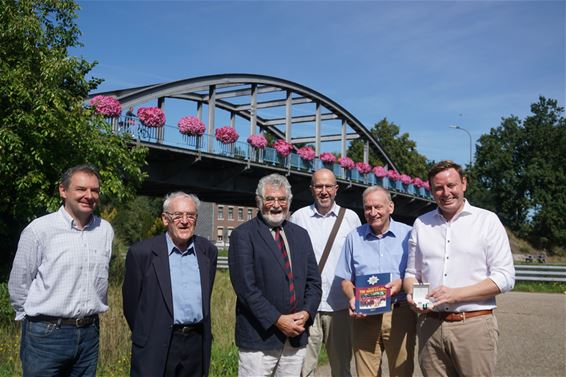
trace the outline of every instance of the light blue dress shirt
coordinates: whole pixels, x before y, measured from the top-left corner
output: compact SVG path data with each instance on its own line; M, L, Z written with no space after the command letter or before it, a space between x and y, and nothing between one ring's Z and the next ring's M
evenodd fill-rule
M194 242L190 243L187 249L180 251L174 244L168 233L166 233L166 237L169 254L169 259L174 315L174 324L195 324L203 320L202 303L202 293L199 269Z
M408 242L410 235L411 227L405 224L396 222L392 218L388 230L382 236L376 236L372 231L369 225L365 224L348 234L345 241L341 258L336 269L336 276L342 279L354 281L356 276L378 273L391 273L392 280L404 278L405 270L407 265L408 249ZM406 294L402 291L396 295L394 300L398 301L406 299Z

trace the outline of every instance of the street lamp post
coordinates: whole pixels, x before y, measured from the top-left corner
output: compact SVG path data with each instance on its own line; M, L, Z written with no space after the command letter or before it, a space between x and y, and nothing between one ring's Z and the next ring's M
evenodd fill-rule
M472 148L473 148L472 143L472 138L471 134L468 130L457 125L450 125L449 127L454 129L458 129L463 131L466 132L469 138L469 153L470 165L470 169L472 166L473 161L473 157Z

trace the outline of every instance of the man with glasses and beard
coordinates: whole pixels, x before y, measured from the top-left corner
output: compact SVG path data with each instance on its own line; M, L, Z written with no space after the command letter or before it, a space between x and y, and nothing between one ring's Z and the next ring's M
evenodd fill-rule
M301 371L308 337L307 327L311 325L317 312L321 297L321 280L308 232L302 228L287 221L292 196L291 187L286 178L278 174L272 174L260 179L256 192L256 201L259 209L258 216L235 229L230 236L229 261L230 278L237 296L235 338L239 351L239 376L282 375L299 376Z
M136 243L129 249L126 260L126 272L123 285L123 302L124 314L132 333L131 376L189 376L194 377L207 376L210 364L212 338L211 329L210 300L216 272L217 248L204 238L194 235L198 214L199 201L196 196L182 192L175 192L167 196L163 205L162 221L167 228L167 233Z

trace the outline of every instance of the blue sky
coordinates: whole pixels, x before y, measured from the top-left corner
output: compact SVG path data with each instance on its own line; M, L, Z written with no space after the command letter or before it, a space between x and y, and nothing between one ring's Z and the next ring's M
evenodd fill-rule
M415 141L419 152L433 160L452 159L465 165L469 159L469 142L466 133L447 127L453 123L469 130L474 141L500 123L502 117L515 115L522 119L530 113L530 106L541 95L558 100L562 107L565 103L565 0L550 1L188 1L81 1L78 21L84 47L71 53L99 63L92 73L106 81L99 87L100 91L164 82L205 75L227 73L248 73L275 76L307 86L326 95L343 106L369 128L384 117L395 123Z

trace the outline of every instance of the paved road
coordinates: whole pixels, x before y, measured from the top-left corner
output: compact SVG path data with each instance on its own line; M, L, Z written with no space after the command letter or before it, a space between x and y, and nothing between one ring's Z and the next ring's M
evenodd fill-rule
M498 308L496 314L500 329L498 360L496 376L535 376L539 377L554 376L566 377L566 294L547 294L511 292L497 297ZM318 376L330 376L329 366L324 366L319 369ZM414 376L422 376L416 360L417 369ZM387 368L384 368L383 376L389 376ZM352 372L355 377L354 366Z

